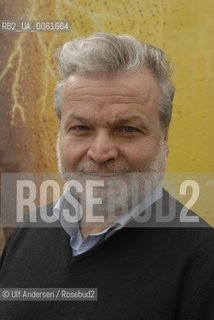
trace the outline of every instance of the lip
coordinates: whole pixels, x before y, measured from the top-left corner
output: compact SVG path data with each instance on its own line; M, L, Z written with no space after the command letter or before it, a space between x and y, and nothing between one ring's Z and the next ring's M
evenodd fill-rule
M105 178L106 177L113 177L120 176L125 173L109 173L103 172L101 173L97 172L95 173L84 173L88 176L101 177Z

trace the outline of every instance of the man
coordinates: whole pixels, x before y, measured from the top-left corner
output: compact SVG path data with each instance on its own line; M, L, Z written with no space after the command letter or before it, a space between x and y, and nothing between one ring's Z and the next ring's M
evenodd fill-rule
M10 320L19 319L105 319L200 320L214 320L214 239L213 230L207 226L191 212L192 223L181 223L180 216L182 206L160 187L164 171L167 153L167 137L171 116L174 88L170 80L171 68L162 51L150 45L138 41L129 35L115 36L107 34L95 34L87 38L68 42L58 52L58 63L63 80L56 86L55 106L59 121L59 132L57 148L59 168L69 186L55 205L48 207L49 215L53 211L57 219L52 228L46 228L46 223L42 219L33 227L29 223L14 233L8 243L2 256L0 284L2 288L97 288L97 301L5 301L1 301L0 319ZM88 197L88 189L92 189Z

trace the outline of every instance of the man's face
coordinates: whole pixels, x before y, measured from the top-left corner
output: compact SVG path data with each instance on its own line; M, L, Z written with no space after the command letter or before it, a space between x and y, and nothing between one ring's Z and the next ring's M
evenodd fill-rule
M150 71L145 68L139 72L113 76L110 78L73 75L69 78L63 93L63 100L61 110L61 120L59 136L59 164L61 172L66 172L83 174L87 179L102 178L114 179L125 173L155 172L164 170L167 148L165 138L167 134L161 127L158 109L160 91L157 83Z

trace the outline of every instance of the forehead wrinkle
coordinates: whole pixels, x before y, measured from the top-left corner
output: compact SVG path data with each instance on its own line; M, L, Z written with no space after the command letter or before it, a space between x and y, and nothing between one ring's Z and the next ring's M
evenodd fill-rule
M81 99L65 99L65 107L67 108L74 107L71 109L78 107L79 114L85 116L86 112L90 112L90 117L95 119L99 122L103 120L102 117L106 117L111 123L118 122L117 119L124 116L124 113L130 113L128 112L135 113L139 118L143 118L143 114L139 111L147 109L147 104L149 104L150 100L149 98L143 101L139 99L136 101L132 98L127 101L127 97L125 100L117 101L114 97L108 98L106 99L85 99L87 100ZM152 105L156 105L156 101L153 101ZM126 118L128 118L128 114L127 116Z
M150 70L146 67L141 70L137 72L133 73L129 73L125 75L118 75L114 74L110 77L106 77L88 76L84 76L76 74L72 75L67 78L65 85L65 90L70 89L76 93L87 94L88 90L97 92L93 96L103 96L103 90L111 92L110 95L119 95L123 96L134 97L139 95L142 97L143 91L145 95L152 94L152 95L158 92L160 93L160 89L158 84L156 80Z
M96 121L101 127L105 122L105 125L109 125L111 126L127 124L137 121L143 122L144 123L148 125L148 120L146 116L141 114L133 113L128 113L124 115L124 114L125 113L120 110L114 110L116 111L111 114L111 117L103 117L103 114L101 114L95 110L91 110L92 112L87 116L83 113L77 111L71 111L68 115L66 121L68 123L73 119L85 124L94 125L96 124ZM107 109L105 113L109 113Z
M138 89L132 86L127 86L126 84L122 85L118 85L110 84L112 85L94 84L87 84L81 85L81 81L77 81L70 79L69 80L66 84L65 88L64 93L69 96L78 95L87 97L91 96L105 98L105 97L126 98L126 97L131 98L136 98L140 96L142 100L142 94L143 92L146 97L150 95L152 91L150 87L146 87L146 88L142 86L142 90L136 90ZM107 89L110 92L106 94ZM103 90L105 91L105 95L104 94Z
M104 90L108 89L114 92L118 95L118 91L120 94L120 91L122 95L126 95L128 90L130 91L134 91L133 97L134 96L139 93L139 89L138 91L135 87L133 87L125 85L116 85L112 84L108 85L104 85L99 82L93 85L94 84L87 84L81 85L81 81L75 83L75 81L70 80L72 81L67 82L65 86L65 90L70 89L78 93L84 94L84 91L87 90L93 90L102 92L102 90ZM102 95L102 93L98 93L97 96ZM130 94L131 93L127 94L130 95Z
M138 97L138 95L137 91L134 93L130 92L130 90L123 88L120 90L116 87L105 88L101 87L87 86L88 87L85 86L81 88L80 87L76 88L73 87L69 88L65 88L64 93L66 95L70 96L89 97L106 98L110 97L121 98L134 98ZM105 91L109 89L109 93ZM93 91L94 88L94 93Z
M79 105L83 107L86 106L92 106L96 105L101 107L104 106L122 105L127 106L125 105L130 105L131 108L135 106L145 106L148 102L151 99L145 99L145 100L135 97L137 98L132 98L127 99L127 97L110 96L106 97L107 96L100 97L96 97L89 95L82 97L71 97L73 96L64 97L64 102L65 102L72 105L72 103L79 103ZM81 105L81 102L85 103Z
M130 104L130 107L137 105L138 106L147 107L147 105L154 106L158 106L159 101L159 97L157 98L153 91L153 87L145 85L145 88L142 84L142 90L129 85L125 84L125 86L121 85L115 85L117 86L109 85L105 86L105 82L100 85L96 83L95 84L87 83L81 84L81 78L76 80L71 78L66 84L63 94L63 98L62 102L66 103L67 107L72 106L72 103L80 103L79 105L80 107L89 106L93 107L95 105L101 107L109 104L113 105L119 104L117 105L123 104L125 105ZM82 101L84 104L80 105Z
M97 94L97 89L95 94L91 93L91 94L88 93L88 89L86 93L77 94L76 90L68 90L66 91L65 91L63 96L63 100L69 103L70 102L78 102L85 101L90 103L91 102L97 102L101 104L124 104L132 104L145 105L153 98L148 92L143 95L139 96L139 95L130 94L124 91L126 93L124 94L119 95L117 91L115 94L111 92L110 93L106 95L106 93L100 92L100 94Z

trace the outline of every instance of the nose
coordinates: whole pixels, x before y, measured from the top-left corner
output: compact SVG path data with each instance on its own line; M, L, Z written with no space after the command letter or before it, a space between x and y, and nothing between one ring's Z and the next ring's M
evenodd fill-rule
M111 137L106 132L102 131L98 133L97 133L92 142L88 150L87 155L90 159L94 161L98 164L103 164L111 160L113 160L117 159L118 155L118 150L116 145Z

